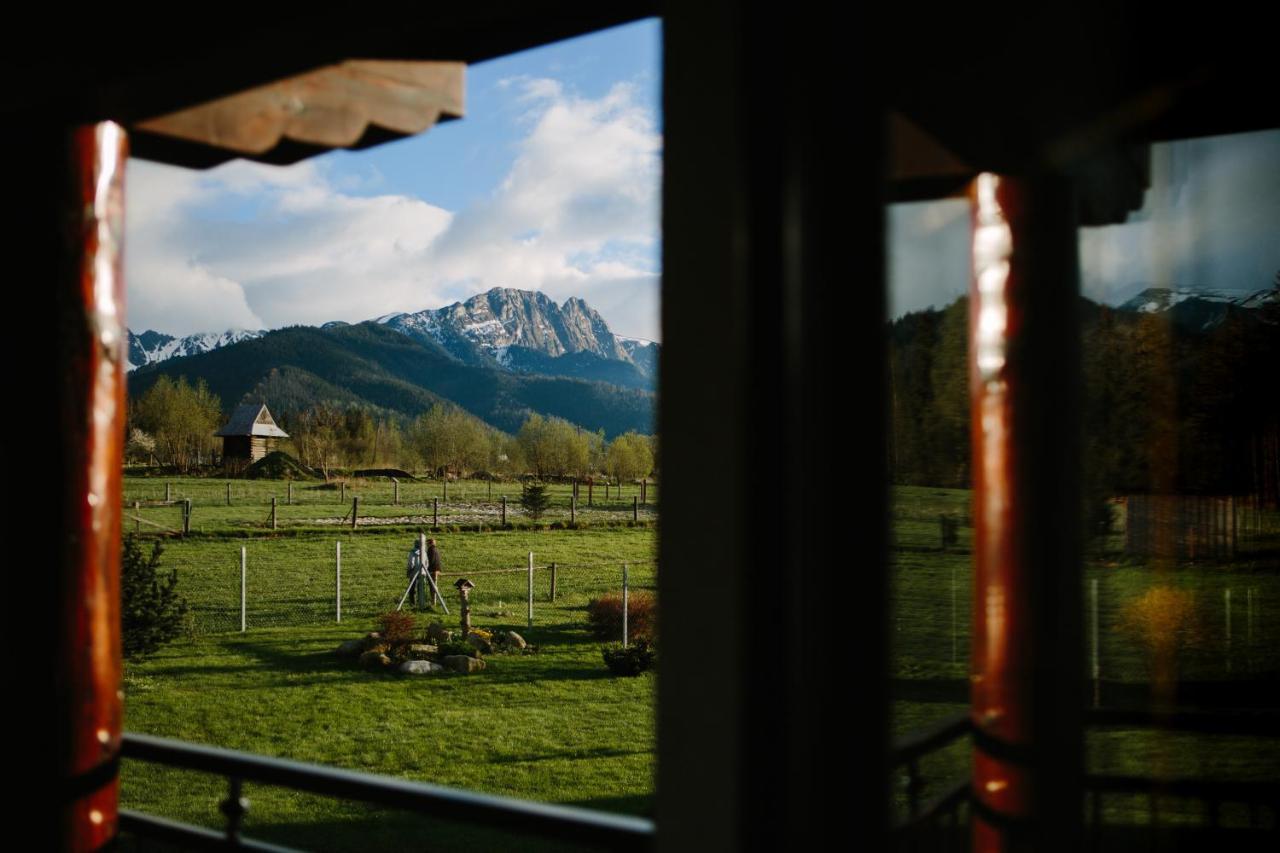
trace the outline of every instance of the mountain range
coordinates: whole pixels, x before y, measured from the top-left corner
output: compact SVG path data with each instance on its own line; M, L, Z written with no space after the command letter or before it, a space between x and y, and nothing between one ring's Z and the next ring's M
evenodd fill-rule
M463 364L517 373L578 378L651 391L655 390L659 344L614 335L603 318L583 300L574 296L559 306L543 293L496 287L487 292L442 308L386 315L372 321L421 342L440 348ZM177 357L195 355L264 336L267 331L239 330L178 337L150 330L139 334L129 331L128 370ZM337 320L319 327L327 330L351 325Z
M1222 324L1226 318L1234 312L1247 311L1280 304L1280 286L1254 290L1231 290L1227 289L1147 287L1119 306L1116 310L1152 314L1167 314L1173 324L1187 331L1208 331Z
M228 410L242 400L266 400L277 414L302 411L319 402L361 406L413 416L436 403L449 400L503 431L516 431L530 412L561 417L593 431L601 428L610 436L633 429L643 433L653 432L654 396L659 344L616 337L600 315L579 298L558 305L543 294L509 289L496 289L441 309L391 315L357 324L331 322L319 327L298 326L272 331L242 331L179 338L151 331L129 337L130 395L142 395L160 375L204 381Z

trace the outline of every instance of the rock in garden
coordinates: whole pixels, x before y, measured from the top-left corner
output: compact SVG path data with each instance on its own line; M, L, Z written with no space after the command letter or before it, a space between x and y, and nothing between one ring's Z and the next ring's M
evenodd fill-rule
M387 667L391 664L390 658L386 655L376 651L367 651L360 656L359 661L360 665L367 669L375 669Z
M439 664L425 660L409 660L402 663L399 667L400 673L415 675L427 675L444 671L444 667Z
M463 674L468 674L484 670L486 665L483 660L466 655L453 655L447 656L443 659L443 665L448 668L456 672Z
M427 629L427 637L432 643L437 644L450 641L454 632L444 628L442 624L438 622L432 622Z
M362 639L356 639L341 643L335 651L336 655L353 657L361 654L364 650L366 641Z
M508 631L506 635L506 640L507 644L519 649L525 649L527 645L526 641L517 633L514 631Z
M409 654L417 656L434 655L439 651L437 645L423 644L411 644L409 647Z
M482 636L471 632L467 637L467 641L479 651L486 654L492 652L492 645L489 640Z

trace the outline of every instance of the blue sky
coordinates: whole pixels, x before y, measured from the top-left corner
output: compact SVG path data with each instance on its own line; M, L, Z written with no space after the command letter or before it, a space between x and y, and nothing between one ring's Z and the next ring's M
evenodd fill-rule
M174 334L368 319L388 313L440 307L498 286L543 291L558 301L577 295L598 309L617 334L661 341L659 322L661 129L661 33L658 21L645 21L468 67L466 116L421 135L360 152L336 152L284 169L237 161L203 173L130 160L126 265L131 329L153 328ZM1143 208L1122 225L1080 229L1082 289L1090 298L1117 305L1144 285L1238 289L1266 288L1280 264L1280 130L1153 146L1152 183ZM888 212L890 308L892 315L948 304L968 289L968 203L949 201L892 206Z
M421 135L360 152L339 151L284 169L238 161L201 173L133 160L129 172L127 275L131 327L174 333L365 320L385 313L439 307L496 286L543 290L559 301L579 295L599 310L618 334L658 340L659 202L661 148L659 23L645 21L468 67L465 118L440 125Z

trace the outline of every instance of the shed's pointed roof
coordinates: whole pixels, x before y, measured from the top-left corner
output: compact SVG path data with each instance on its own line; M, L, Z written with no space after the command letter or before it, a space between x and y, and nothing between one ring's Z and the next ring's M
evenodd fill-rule
M288 434L277 426L265 404L244 404L237 407L224 427L215 433L215 436L229 437L234 436L252 436L289 438Z

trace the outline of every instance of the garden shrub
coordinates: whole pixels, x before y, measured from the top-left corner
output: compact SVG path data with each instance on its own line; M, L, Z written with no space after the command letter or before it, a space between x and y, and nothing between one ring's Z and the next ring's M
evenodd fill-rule
M124 537L121 570L122 655L131 660L139 660L155 652L163 645L179 637L187 626L188 603L176 591L178 580L176 568L163 578L158 571L163 548L158 540L154 543L149 557L144 557L141 547L133 535Z
M438 657L442 660L446 657L450 656L463 655L480 658L479 650L467 642L450 641L443 643L437 645Z
M636 676L643 672L656 667L657 659L656 649L644 641L638 641L625 648L619 643L602 648L602 656L606 665L614 675L625 676Z
M415 618L412 613L405 611L389 611L378 616L376 620L377 631L384 642L393 647L404 646L414 642Z
M622 633L622 596L620 592L606 594L589 602L587 609L592 632L598 639L620 641ZM653 595L644 591L631 591L628 597L627 615L628 619L628 640L653 642L657 637L657 606Z

